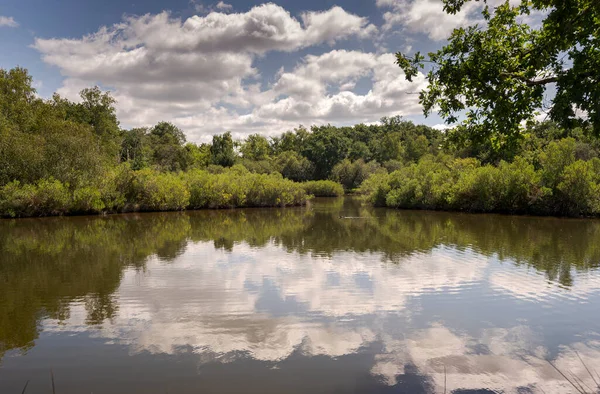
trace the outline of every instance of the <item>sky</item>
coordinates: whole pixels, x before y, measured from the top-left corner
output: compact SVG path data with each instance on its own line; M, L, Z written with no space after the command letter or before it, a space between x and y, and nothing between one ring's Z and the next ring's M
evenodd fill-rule
M207 141L213 134L231 131L238 139L253 133L275 135L299 126L330 124L338 126L377 122L384 116L400 115L416 122L435 126L444 122L437 116L423 117L417 93L426 86L425 76L420 74L409 84L395 61L394 53L428 52L441 47L454 27L474 23L479 16L479 2L471 2L459 15L445 15L441 0L278 0L269 3L245 0L214 1L186 0L83 1L79 0L3 0L0 4L0 68L26 67L29 71L39 95L48 99L55 92L72 100L78 100L78 92L84 88L97 85L115 96L118 117L123 128L150 126L164 120L178 125L192 142Z

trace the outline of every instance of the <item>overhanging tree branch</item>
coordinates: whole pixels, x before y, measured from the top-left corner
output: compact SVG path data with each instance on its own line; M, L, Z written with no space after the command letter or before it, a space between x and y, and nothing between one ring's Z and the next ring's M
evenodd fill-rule
M554 76L535 80L529 79L519 74L502 72L504 73L500 73L500 76L505 77L509 77L517 79L523 82L528 86L532 87L533 86L545 85L546 84L558 82L561 78L558 76ZM595 74L592 72L583 72L576 75L579 78L584 78L591 77Z

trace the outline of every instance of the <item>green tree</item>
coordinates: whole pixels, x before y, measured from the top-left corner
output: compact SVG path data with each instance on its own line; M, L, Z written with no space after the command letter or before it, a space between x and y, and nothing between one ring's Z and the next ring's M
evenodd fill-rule
M198 169L207 167L210 163L211 156L210 155L210 145L204 143L200 145L197 145L193 143L187 143L185 146L189 160L188 168Z
M258 161L262 160L266 160L269 156L270 152L270 148L269 141L264 137L258 134L250 134L246 139L241 145L241 149L240 150L243 158Z
M313 177L314 167L310 161L296 152L292 151L285 151L278 155L275 160L276 169L286 178L299 182L307 181Z
M149 136L151 143L153 164L166 171L180 171L186 169L189 161L188 152L184 146L186 140L185 135L181 129L168 122L160 122L150 130Z
M321 127L314 127L312 132L307 139L303 154L306 157L315 165L315 177L318 179L324 179L328 178L333 168L337 163L345 158L348 152L349 144L349 140L344 136L335 128L329 125Z
M32 86L32 78L26 69L18 67L8 70L0 69L0 128L4 122L10 120L19 131L28 131L33 121L34 109L32 104L36 101L35 90Z
M117 137L119 134L119 123L116 116L116 109L115 107L116 101L109 92L102 92L99 87L95 86L96 87L83 89L80 93L82 101L78 106L80 110L81 122L90 124L98 135L106 139Z
M214 135L213 137L212 144L210 150L211 156L211 160L212 164L219 165L225 167L229 167L234 165L236 159L236 155L234 149L234 143L230 132L227 132L221 135Z
M132 169L141 169L147 167L151 160L151 155L152 153L149 145L148 128L135 128L130 130L124 131L121 146L121 161L127 161L131 163Z
M479 144L490 143L495 150L513 149L522 135L523 123L532 120L537 110L542 107L544 97L550 86L556 86L556 93L550 104L550 118L565 127L590 122L596 134L600 134L600 83L599 79L600 61L600 8L596 0L522 0L517 6L507 1L494 8L484 1L482 14L485 24L455 29L449 38L448 44L438 51L428 54L427 58L418 52L411 57L398 52L396 60L410 82L427 63L431 68L427 76L428 87L419 94L426 116L436 109L448 124L456 124L463 115L465 119L451 136L466 144ZM456 15L468 0L443 0L445 12ZM539 27L531 27L526 20L534 12L539 12L546 16ZM587 112L587 120L577 119L575 109Z
M358 188L367 178L381 169L380 165L374 161L366 163L361 159L352 162L347 159L345 159L335 165L332 171L332 179L342 184L346 190L352 190Z
M417 161L428 152L429 148L429 142L426 136L421 134L413 138L407 139L405 146L406 146L404 154L407 161Z
M284 133L279 137L273 137L271 140L271 145L273 150L275 154L277 154L288 151L294 151L299 153L303 151L310 134L303 126L300 126L293 131L289 131Z

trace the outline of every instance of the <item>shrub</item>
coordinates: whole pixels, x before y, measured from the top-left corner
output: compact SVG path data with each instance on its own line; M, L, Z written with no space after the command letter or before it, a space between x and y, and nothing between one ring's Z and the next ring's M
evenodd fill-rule
M573 138L566 138L561 140L552 142L539 154L539 161L542 171L542 179L546 187L555 188L560 181L564 169L575 161L576 143Z
M346 190L353 190L357 188L371 175L381 168L379 164L373 161L368 163L366 163L361 159L352 162L348 159L344 159L339 163L335 165L332 171L332 179L342 184Z
M134 173L128 164L122 164L107 172L103 178L99 180L98 185L101 194L101 198L104 205L104 210L111 212L116 212L121 211L125 208L127 201L127 197L134 195L133 187Z
M130 201L137 208L141 210L160 211L183 210L189 205L190 194L185 184L180 176L170 173L161 173L148 169L144 169L134 173L134 177L131 190Z
M390 191L388 196L386 196L386 205L399 208L432 209L447 209L450 198L450 191L458 172L451 167L446 163L437 159L430 155L426 155L416 164L412 164L390 174L389 183Z
M67 212L70 204L70 195L67 187L59 181L52 178L47 179L41 179L35 184L28 184L22 185L17 181L10 182L2 188L0 192L0 212L2 212L2 216L14 217L33 216L48 216L61 215Z
M314 170L314 166L308 159L293 151L285 151L278 155L275 161L275 168L286 178L298 182L307 181L313 176Z
M550 189L542 187L541 182L541 174L535 170L533 165L521 157L516 157L512 163L508 163L503 161L499 164L500 177L497 181L500 183L501 195L498 202L498 210L511 213L521 213L539 211L544 200L550 193Z
M265 174L269 174L277 171L273 163L269 160L258 160L260 161L245 159L241 159L240 163L250 172L252 173Z
M311 181L302 183L302 187L303 187L306 193L312 195L316 197L335 197L344 195L344 190L342 185L336 182L327 180L322 180L318 181Z
M190 192L189 209L213 208L256 207L301 205L307 201L306 193L301 185L285 179L279 173L267 174L251 174L244 167L235 166L221 174L210 174L204 171L192 171L185 175L186 183Z
M501 199L502 186L499 181L501 173L499 169L490 165L482 166L462 173L452 191L450 205L456 209L463 210L481 212L488 212L497 210Z
M391 189L389 183L390 177L385 170L373 174L362 183L357 192L364 197L362 198L367 202L375 206L386 206L386 197L390 190Z
M246 206L256 207L279 206L290 206L303 204L306 200L306 192L300 185L290 180L285 179L279 174L261 175L256 175L248 176L245 183L247 187L246 196Z
M246 200L246 196L240 181L241 176L230 170L220 174L211 174L200 170L187 173L185 177L188 189L190 193L189 208L193 209L210 208L231 208L244 206Z
M560 213L572 216L576 216L587 215L595 213L600 213L600 187L595 181L597 174L594 173L594 163L578 160L566 167L563 172L557 188L561 200Z
M389 160L384 163L383 162L383 166L387 171L389 173L393 172L402 168L403 167L403 163L401 161L397 160Z
M73 199L70 211L74 213L97 213L102 212L105 207L100 190L94 187L88 186L76 189L73 193Z

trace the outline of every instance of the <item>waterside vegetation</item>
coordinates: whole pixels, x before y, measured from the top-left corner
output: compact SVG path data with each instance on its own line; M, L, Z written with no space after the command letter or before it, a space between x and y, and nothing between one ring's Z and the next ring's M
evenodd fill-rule
M230 132L213 136L211 143L187 143L184 132L171 123L161 122L150 128L122 129L116 117L115 102L109 93L93 88L82 90L80 102L72 102L57 95L48 100L39 98L31 85L31 77L25 69L17 68L0 71L0 217L16 217L215 208L289 206L305 204L311 196L339 196L348 191L359 192L373 205L397 208L576 216L600 216L600 143L590 123L566 129L553 122L532 123L521 132L515 142L500 149L493 139L461 141L455 138L455 131L444 131L404 120L400 117L383 118L379 124L359 124L352 127L314 126L309 130L301 126L271 139L256 133L236 140Z

